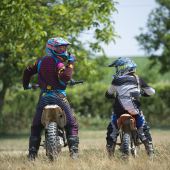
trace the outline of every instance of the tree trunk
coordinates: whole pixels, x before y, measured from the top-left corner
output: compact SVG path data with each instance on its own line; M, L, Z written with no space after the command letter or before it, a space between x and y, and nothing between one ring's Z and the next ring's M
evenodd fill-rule
M5 96L7 89L5 86L2 90L1 92L0 90L0 130L2 128L2 124L3 116L2 114L4 102Z

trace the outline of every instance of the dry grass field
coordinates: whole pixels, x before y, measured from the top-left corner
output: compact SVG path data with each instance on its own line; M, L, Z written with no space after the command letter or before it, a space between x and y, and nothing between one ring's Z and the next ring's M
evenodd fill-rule
M0 139L0 170L170 170L170 131L154 130L153 129L152 133L154 141L155 151L155 155L153 161L149 160L145 153L143 145L140 149L138 157L135 159L130 157L129 161L124 161L120 159L119 154L118 148L117 146L116 154L115 158L111 160L108 159L105 150L105 131L80 131L80 156L78 160L71 160L69 157L68 149L64 148L59 158L55 162L51 163L46 158L43 148L40 148L39 156L37 160L33 162L29 162L26 157L27 153L27 148L28 142L26 138Z

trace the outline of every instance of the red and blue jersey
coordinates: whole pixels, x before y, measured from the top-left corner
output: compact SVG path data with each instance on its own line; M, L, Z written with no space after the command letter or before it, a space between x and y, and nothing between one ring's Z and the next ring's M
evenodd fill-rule
M31 78L33 75L38 73L38 83L41 89L44 90L65 90L67 82L72 78L73 68L73 64L67 64L66 66L58 60L57 59L50 56L46 56L37 60L32 66L28 66L24 71L23 78L23 87L27 87L29 83Z

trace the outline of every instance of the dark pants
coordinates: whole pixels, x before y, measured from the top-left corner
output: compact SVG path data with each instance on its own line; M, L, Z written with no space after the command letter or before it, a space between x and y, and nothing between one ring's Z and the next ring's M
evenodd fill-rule
M69 136L78 136L78 125L74 116L71 108L66 98L67 97L60 97L62 96L55 92L50 92L46 93L42 93L40 96L38 104L36 109L36 113L33 119L33 120L31 128L31 136L41 137L41 132L43 128L43 126L41 123L41 119L43 108L47 105L52 105L56 104L62 108L65 112L66 116L66 127L65 125L66 135Z

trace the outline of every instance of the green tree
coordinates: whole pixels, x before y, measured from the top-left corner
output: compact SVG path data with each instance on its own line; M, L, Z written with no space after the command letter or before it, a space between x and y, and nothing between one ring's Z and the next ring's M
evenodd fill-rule
M147 51L149 55L152 62L151 65L153 66L159 63L161 64L160 71L162 73L168 72L170 69L170 22L170 0L156 0L157 4L158 2L158 7L151 12L148 19L147 23L147 27L148 29L146 33L141 33L138 37L137 35L137 39L143 49Z
M108 43L114 39L114 22L110 19L113 12L115 11L114 2L110 0L34 0L2 0L0 7L0 45L0 83L2 87L0 94L0 114L3 104L5 95L8 88L14 86L21 81L23 68L30 62L43 55L44 55L44 49L47 39L54 36L61 36L67 38L72 44L73 50L72 51L77 57L78 62L80 63L77 67L76 77L87 78L91 75L96 75L97 73L93 63L88 60L92 53L85 49L82 43L78 38L82 32L90 29L94 31L94 40L89 45L92 50L102 50L99 44L101 42ZM94 76L95 79L98 76Z

